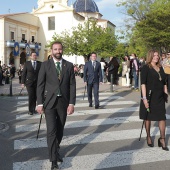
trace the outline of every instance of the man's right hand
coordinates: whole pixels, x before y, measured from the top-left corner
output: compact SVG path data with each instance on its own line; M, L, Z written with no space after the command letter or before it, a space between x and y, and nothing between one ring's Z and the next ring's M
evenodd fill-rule
M37 106L36 109L39 114L42 114L44 111L43 106Z
M85 85L87 85L87 82L84 82Z

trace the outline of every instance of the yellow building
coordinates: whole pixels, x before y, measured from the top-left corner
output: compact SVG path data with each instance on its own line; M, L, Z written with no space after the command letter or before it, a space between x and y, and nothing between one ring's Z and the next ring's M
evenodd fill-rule
M97 19L99 25L104 28L109 27L115 29L115 25L109 21L102 18L102 13L101 15L96 4L93 0L78 0L72 5L68 7L68 0L38 0L38 9L33 9L31 13L20 13L8 14L0 15L0 59L2 62L2 64L9 64L14 63L17 69L19 66L19 64L22 64L29 59L29 54L31 50L35 50L39 56L39 60L42 61L46 60L49 54L49 50L46 46L56 31L57 35L66 29L70 31L72 27L77 26L77 25L86 21L87 19L92 17ZM84 63L83 57L71 56L64 56L64 58L73 62L73 63L80 64Z

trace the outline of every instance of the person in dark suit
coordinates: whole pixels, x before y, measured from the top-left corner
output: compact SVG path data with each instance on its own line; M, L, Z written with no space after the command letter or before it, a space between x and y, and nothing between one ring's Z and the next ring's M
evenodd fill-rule
M49 153L49 157L52 164L51 169L54 170L59 168L57 162L63 162L62 158L59 153L60 144L62 140L63 135L64 127L66 120L67 115L74 113L74 107L76 99L76 84L74 72L73 64L67 61L62 58L63 50L63 45L59 42L54 42L51 47L52 53L52 58L42 63L41 68L39 74L37 88L37 105L38 103L37 109L38 113L42 114L44 110L45 114L47 127L47 141Z
M40 61L37 61L37 56L35 52L33 52L35 51L31 52L31 57L30 55L31 60L26 62L24 66L22 74L22 78L21 83L22 83L22 87L23 89L25 85L26 87L28 92L29 102L29 110L28 114L33 115L34 112L35 114L36 102L37 98L36 93L37 82L38 78L38 74L40 69L41 63Z
M97 57L97 54L94 52L92 52L90 56L90 61L85 63L84 70L84 81L87 86L88 98L89 103L89 107L92 107L92 89L93 89L95 101L95 109L98 109L99 107L99 82L101 85L103 81L102 74L101 66L100 62L96 61Z

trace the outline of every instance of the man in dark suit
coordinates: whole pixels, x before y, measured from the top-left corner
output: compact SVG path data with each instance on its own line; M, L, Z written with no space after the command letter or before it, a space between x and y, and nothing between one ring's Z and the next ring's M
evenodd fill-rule
M90 57L90 61L85 64L84 69L84 81L87 86L88 98L89 103L89 107L92 107L92 87L93 89L95 101L95 109L98 109L99 107L99 83L102 84L102 79L103 81L102 75L101 66L100 62L96 61L97 57L97 55L94 51L93 53L91 53Z
M58 169L58 165L57 162L63 162L63 161L59 153L60 144L63 136L64 127L66 120L67 114L72 114L74 111L74 107L76 99L76 84L74 72L73 64L63 59L62 60L63 47L60 42L54 42L51 47L52 53L52 58L42 63L41 68L39 74L37 88L37 105L38 103L37 109L38 113L42 114L44 110L45 114L47 127L47 141L49 153L50 160L52 163L51 170Z
M22 87L23 89L25 85L26 87L28 92L29 102L29 110L28 114L33 115L34 112L35 114L36 102L37 97L36 94L36 89L37 85L38 75L40 69L41 63L40 61L37 61L37 56L35 52L33 52L35 51L31 52L31 57L30 55L31 60L26 62L23 69L22 76L22 80L21 78L22 83Z

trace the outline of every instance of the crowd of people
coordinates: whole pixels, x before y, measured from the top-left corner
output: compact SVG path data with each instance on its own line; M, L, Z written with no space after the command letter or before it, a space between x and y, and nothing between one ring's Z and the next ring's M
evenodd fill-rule
M103 58L101 58L100 62L101 66L101 70L103 79L102 82L104 83L111 84L111 81L113 81L113 86L119 85L119 77L126 77L126 86L134 88L136 90L138 90L139 86L138 81L139 77L139 73L141 69L145 64L146 63L145 58L146 57L143 57L139 59L138 58L134 52L131 56L127 56L127 54L124 58L120 59L116 57L112 57L114 56L109 57L109 61L108 62ZM74 71L76 76L80 76L82 79L84 75L84 66L82 63L81 65L75 64L74 67ZM134 79L134 83L133 82ZM134 86L132 85L134 84Z
M76 83L75 76L80 76L83 80L87 89L89 107L95 106L95 109L100 109L99 92L99 85L107 82L108 84L113 83L114 86L118 84L119 75L126 77L126 86L131 87L134 79L134 89L137 90L141 86L141 96L139 114L139 118L142 119L145 126L147 136L146 137L147 143L149 147L155 147L150 133L151 121L158 121L160 133L160 137L158 140L158 146L164 150L169 151L165 141L166 117L166 110L165 103L168 102L168 91L170 94L170 51L166 55L164 52L160 58L159 52L154 50L150 50L147 55L145 61L145 57L139 59L134 52L131 56L125 56L121 61L116 57L110 57L109 62L106 62L104 58L97 62L97 55L94 51L90 55L90 60L83 65L74 65L62 58L63 50L63 45L59 42L54 42L51 46L52 54L50 59L42 63L37 60L37 56L35 52L31 52L30 61L27 61L24 66L22 65L16 70L15 65L0 65L0 79L1 79L5 79L5 84L9 83L9 77L14 78L16 71L18 74L19 82L23 88L26 86L28 93L28 114L32 115L37 113L41 114L45 113L47 128L47 143L49 151L49 158L52 163L50 168L53 170L58 169L58 162L64 162L60 154L60 144L62 140L64 128L67 116L74 113L74 107L76 100ZM138 82L140 72L141 74L141 84ZM92 90L94 93L94 106L93 103ZM3 82L0 80L0 85Z
M8 64L10 65L3 64L1 67L1 60L0 63L0 86L3 86L5 84L9 84L9 80L11 76L12 79L15 78L15 75L18 74L19 82L20 85L21 83L21 78L24 65L20 64L19 68L16 70L16 68L14 64Z

